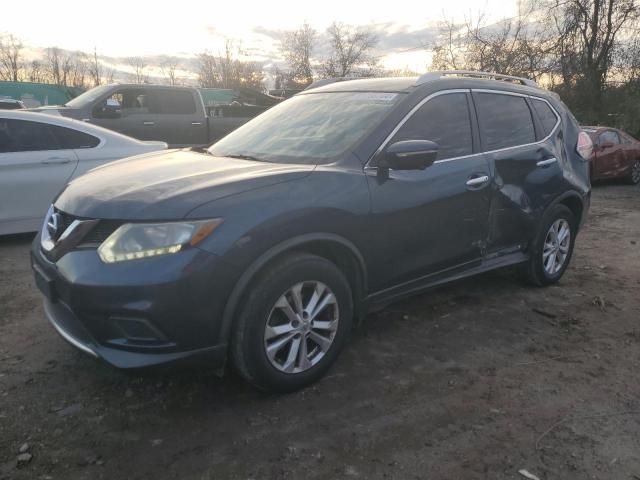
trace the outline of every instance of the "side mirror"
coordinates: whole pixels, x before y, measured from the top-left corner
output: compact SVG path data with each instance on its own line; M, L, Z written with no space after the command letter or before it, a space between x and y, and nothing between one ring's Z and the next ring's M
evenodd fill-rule
M614 143L609 141L606 141L600 144L600 148L603 150L610 148L612 148L614 145Z
M393 143L383 152L383 155L378 162L378 166L384 168L390 168L396 170L422 170L432 165L436 160L439 148L438 144L432 141L424 140L407 140Z
M120 118L122 114L122 108L118 102L113 103L108 100L107 101L95 107L93 113L94 117L99 118L109 118L111 119Z

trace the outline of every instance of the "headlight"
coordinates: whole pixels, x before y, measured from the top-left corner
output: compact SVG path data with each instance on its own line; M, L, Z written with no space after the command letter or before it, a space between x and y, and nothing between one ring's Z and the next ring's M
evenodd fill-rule
M149 224L139 223L122 225L102 243L98 249L99 256L106 264L180 252L184 247L197 245L209 235L222 223L222 218L202 221Z

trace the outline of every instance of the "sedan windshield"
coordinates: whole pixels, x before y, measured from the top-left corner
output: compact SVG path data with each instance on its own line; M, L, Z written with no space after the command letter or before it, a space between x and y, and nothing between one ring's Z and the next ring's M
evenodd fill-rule
M401 95L396 93L364 92L336 92L299 95L276 106L236 130L209 148L211 155L251 159L272 162L303 163L307 164L326 163L346 152L380 123L386 114L397 102Z

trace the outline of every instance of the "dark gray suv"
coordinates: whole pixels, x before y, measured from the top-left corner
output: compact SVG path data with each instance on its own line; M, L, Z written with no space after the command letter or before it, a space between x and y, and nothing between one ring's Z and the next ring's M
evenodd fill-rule
M180 150L144 155L99 168L71 182L52 204L42 230L33 243L32 260L36 281L44 295L46 315L59 333L74 346L117 367L130 368L194 358L219 367L229 359L244 378L259 388L286 392L309 384L324 375L344 346L355 318L361 318L368 310L446 282L496 268L518 264L532 284L543 286L559 281L569 263L576 236L588 210L590 194L588 162L593 146L559 98L525 79L475 72L432 72L417 78L369 79L335 82L303 92L267 111L206 150Z

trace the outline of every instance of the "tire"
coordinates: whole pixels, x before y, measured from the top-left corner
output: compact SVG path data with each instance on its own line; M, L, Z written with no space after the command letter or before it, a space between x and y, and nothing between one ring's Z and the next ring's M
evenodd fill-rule
M627 178L627 182L632 185L636 185L640 183L640 160L637 160L631 165L630 172Z
M537 286L545 286L557 283L563 275L569 265L573 251L577 230L577 219L568 207L561 205L555 205L548 210L543 217L540 228L532 242L530 258L524 269L525 279L531 284ZM551 229L561 228L565 225L569 230L570 237L558 243L553 243ZM565 256L560 260L561 255Z
M353 307L352 293L348 282L340 270L331 262L321 257L308 254L292 254L270 266L252 282L243 298L243 303L232 335L231 354L233 364L244 379L258 389L273 392L291 392L310 385L322 377L334 362L347 341L352 327ZM316 307L315 318L311 315ZM296 304L295 296L301 300ZM305 347L307 355L302 355Z

